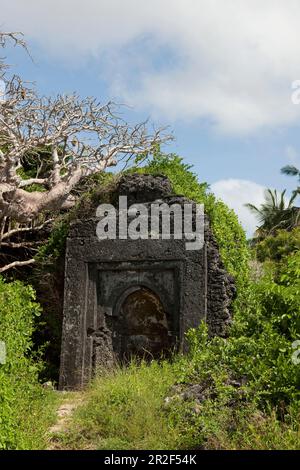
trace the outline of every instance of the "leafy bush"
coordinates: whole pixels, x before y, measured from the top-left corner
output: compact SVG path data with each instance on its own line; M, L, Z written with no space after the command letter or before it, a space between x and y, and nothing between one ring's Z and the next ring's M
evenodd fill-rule
M281 419L274 410L267 413L262 412L252 403L243 402L239 407L233 402L228 401L224 395L216 399L208 399L199 405L189 402L176 401L169 412L177 424L177 433L180 437L179 448L187 449L250 450L298 450L300 446L300 415L299 406L291 406L287 411L285 420Z
M40 314L40 309L35 300L33 288L24 285L20 282L6 283L0 277L0 340L5 342L7 354L5 364L0 364L0 449L28 449L42 446L46 423L51 415L52 399L42 388L38 383L38 374L42 365L38 360L33 361L30 355L32 344L31 338L33 330L34 318Z
M279 407L283 412L291 403L300 402L300 367L292 362L292 342L300 338L300 306L299 302L300 284L300 251L287 257L278 265L268 266L265 274L259 282L250 284L244 291L240 299L239 308L236 312L231 334L228 339L208 337L206 325L202 325L199 329L193 329L188 332L188 337L191 344L191 356L188 368L183 371L184 381L192 380L200 383L210 378L214 384L216 396L223 396L224 385L232 380L242 382L238 394L249 403L254 403L263 410L267 410L271 406ZM226 386L228 401L236 399L236 390L230 386Z
M269 236L254 246L254 253L259 262L263 262L267 260L280 261L283 257L292 253L300 250L300 227L296 227L292 231L280 230L277 232L276 236Z
M290 341L300 338L300 304L299 300L300 290L300 251L285 257L278 263L274 265L270 265L267 274L263 279L260 286L261 292L261 300L264 316L276 327L277 331Z
M292 362L292 342L300 338L300 251L283 257L280 262L266 263L264 276L257 282L248 283L247 287L240 293L239 300L229 338L209 337L205 323L196 329L191 329L187 334L190 345L189 357L181 359L177 373L177 380L184 384L194 383L203 385L207 396L198 407L197 413L193 412L194 402L183 408L180 402L169 410L171 414L180 415L181 426L186 429L186 444L206 448L247 449L298 449L300 445L299 418L300 414L300 366Z
M269 266L265 275L259 282L250 284L243 294L231 332L231 336L226 340L219 338L209 339L205 329L191 330L188 335L193 345L193 373L200 379L208 374L219 374L219 369L237 379L245 378L247 382L245 390L260 404L268 404L279 405L283 400L285 404L300 399L300 367L293 364L291 359L293 351L292 342L300 338L300 306L299 302L300 284L300 252L286 258L276 269Z
M65 247L67 235L68 235L69 227L68 221L63 218L57 218L57 219L53 228L50 236L45 244L41 245L38 251L36 258L40 265L41 264L46 263L48 268L54 262L65 252Z

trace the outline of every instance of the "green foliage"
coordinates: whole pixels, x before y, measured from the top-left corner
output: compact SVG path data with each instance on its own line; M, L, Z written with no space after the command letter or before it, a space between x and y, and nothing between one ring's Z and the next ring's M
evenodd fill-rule
M202 404L196 406L191 402L177 402L170 411L177 423L177 429L181 429L180 435L181 439L179 448L188 449L221 450L298 450L300 446L299 406L290 406L286 415L286 420L282 420L274 410L269 413L262 413L254 404L243 402L239 407L234 400L228 400L224 392L221 399L208 399Z
M32 346L31 338L33 331L34 318L40 314L40 308L35 301L35 294L31 287L25 286L20 282L6 283L0 277L0 340L5 342L7 355L5 364L0 364L0 449L26 449L43 447L45 429L51 416L52 404L52 396L45 392L38 383L38 374L42 366L41 362L30 357Z
M187 376L187 371L191 372L195 357L201 353L196 349L201 342L203 355L208 339L204 325L199 330L191 332L189 336L195 347L189 357L179 356L171 363L153 361L149 364L144 363L140 364L133 363L128 367L109 371L94 380L89 389L76 398L82 403L76 410L64 433L60 433L54 436L57 449L114 449L118 450L163 449L299 449L300 442L299 423L299 406L295 405L286 408L284 420L273 411L265 412L258 409L256 403L249 401L246 393L233 387L228 380L228 371L222 371L224 359L217 370L216 365L221 356L211 358L212 349L206 356L210 364L202 378L210 387L209 394L205 400L197 404L193 399L183 399L179 392L193 379L191 375ZM212 376L208 373L210 367ZM183 384L179 384L180 378Z
M228 339L216 338L210 339L202 329L189 331L189 336L192 346L193 365L191 365L193 372L200 380L209 376L217 376L221 370L236 378L244 377L247 381L245 389L252 399L262 406L268 404L279 405L282 400L286 404L300 399L300 368L292 363L292 342L300 337L300 251L283 260L276 268L269 266L267 272L259 282L253 283L244 291L235 315L234 324L231 330L231 335Z
M255 245L253 249L256 258L261 262L268 260L276 261L280 261L283 257L292 253L300 250L300 227L296 227L291 231L281 230L277 232L276 236L269 236Z
M222 259L228 272L234 276L238 288L242 288L248 283L249 269L248 261L250 257L245 233L238 221L237 215L220 200L215 200L214 196L210 196L211 206L207 203L208 211L208 215L210 216L213 233L218 243Z
M233 379L243 381L242 393L249 403L255 403L260 409L267 410L269 406L285 408L294 402L300 402L300 366L292 363L292 342L300 338L300 251L290 256L274 267L269 265L265 274L259 282L250 284L243 294L236 312L233 326L231 330L231 336L227 339L217 337L209 339L205 326L195 330L190 330L188 336L191 346L189 367L183 372L184 380L201 382L209 379L213 381L215 387L216 399L223 397L223 384ZM230 400L235 399L235 390L231 389ZM221 388L217 387L221 377Z
M31 178L34 178L35 176L34 170L30 170L24 171L26 170L22 167L17 170L18 177L19 175L23 180L27 180ZM37 191L40 192L45 192L46 190L44 186L40 184L34 183L30 185L27 185L26 187L26 191L31 192Z
M230 411L227 407L225 420L222 416L226 413L221 413L221 421L219 416L215 414L216 420L220 423L215 434L211 434L207 440L205 448L212 449L242 450L246 449L253 450L299 450L300 446L300 419L299 407L290 406L287 412L285 420L279 418L274 409L268 415L250 407Z
M261 292L261 302L264 314L274 326L276 326L280 334L284 335L289 340L300 338L300 304L299 300L300 292L300 250L281 260L262 281L260 286Z
M170 411L181 414L182 426L187 430L188 442L201 447L210 448L243 449L299 449L300 445L299 417L300 413L300 366L292 362L293 347L291 343L300 338L300 250L281 258L280 262L266 263L264 269L265 273L258 282L249 283L240 294L229 338L209 337L205 323L187 333L190 349L188 359L183 358L177 377L183 383L193 383L202 384L207 391L206 399L201 403L197 414L178 408Z
M46 147L39 147L33 151L29 151L22 159L21 164L22 166L17 170L17 174L24 180L37 177L38 174L40 178L46 177L51 169L51 164L52 160L51 151ZM34 183L25 187L25 191L31 192L35 191L42 192L47 191L43 185Z
M50 236L46 243L39 248L38 253L36 257L38 261L42 262L46 262L48 265L52 263L64 253L65 249L66 239L68 234L69 228L69 223L67 218L58 218L55 223Z
M110 193L109 190L110 185L114 180L114 176L109 173L99 172L88 177L82 180L75 190L79 198L77 203L74 208L64 215L57 215L51 234L46 243L39 248L36 258L40 263L47 264L47 270L52 263L55 266L56 261L64 254L66 241L69 229L70 223L77 218L95 216L94 209L95 204L99 205L102 202L109 202Z
M249 252L247 246L245 234L234 211L228 208L221 200L217 200L213 194L209 192L207 183L199 183L196 174L192 172L192 166L185 163L182 158L175 154L171 154L167 155L157 151L148 165L134 171L147 172L154 174L161 174L165 175L170 179L174 193L181 194L198 203L204 203L205 212L209 217L214 235L219 246L222 259L226 268L235 278L239 286L244 285L248 277L248 268Z

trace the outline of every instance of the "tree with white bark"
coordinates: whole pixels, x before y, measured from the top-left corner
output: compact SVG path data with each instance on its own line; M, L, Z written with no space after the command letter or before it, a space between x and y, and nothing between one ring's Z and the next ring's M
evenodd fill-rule
M0 75L5 87L0 100L0 249L5 244L13 248L16 243L12 241L17 234L32 230L39 230L48 222L43 215L69 207L75 202L71 193L74 188L84 177L104 170L115 165L121 161L128 163L137 157L149 153L158 145L172 139L162 128L149 132L146 122L131 126L123 120L119 112L120 107L112 102L102 104L92 97L82 99L76 94L51 97L39 96L34 86L26 83L19 77L9 74L10 70L3 59L0 63ZM14 41L16 45L26 48L26 44L19 33L0 33L0 47L4 48L8 40ZM34 263L34 258L23 260L14 260L0 267L0 273L14 267ZM25 170L29 154L34 160L35 175L28 177ZM44 151L48 157L42 157Z

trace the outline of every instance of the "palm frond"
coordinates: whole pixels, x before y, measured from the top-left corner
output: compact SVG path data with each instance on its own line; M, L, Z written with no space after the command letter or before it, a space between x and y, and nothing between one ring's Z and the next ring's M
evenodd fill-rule
M250 203L246 203L248 204L244 204L244 207L247 207L251 212L255 213L259 213L260 211L261 210L254 205Z
M299 176L300 178L300 170L294 166L292 165L288 165L281 168L281 173L290 176Z
M256 216L259 225L257 231L261 236L275 233L279 229L286 229L288 230L295 225L295 212L296 208L293 203L299 192L293 193L288 201L286 197L286 190L279 192L276 190L266 189L265 194L265 200L259 208L250 203L244 205Z

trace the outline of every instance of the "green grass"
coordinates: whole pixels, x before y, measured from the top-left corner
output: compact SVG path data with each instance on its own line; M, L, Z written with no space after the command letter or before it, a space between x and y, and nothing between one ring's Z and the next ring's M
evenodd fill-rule
M17 446L9 447L9 450L13 449L20 450L43 450L47 448L48 442L48 431L50 426L56 422L56 412L60 399L58 394L50 390L44 390L38 383L32 391L30 401L28 396L23 397L19 396L16 396L17 408L17 414L14 429L10 429L14 436L14 440L17 442Z
M63 439L65 448L78 449L82 448L105 449L172 449L178 438L176 426L168 418L168 414L164 407L164 400L171 386L176 380L175 368L168 362L158 363L154 361L149 365L143 363L139 365L133 363L127 368L119 368L97 378L85 393L84 404L76 410L69 431Z
M127 368L119 368L96 378L88 389L82 393L81 404L75 411L66 430L57 437L57 448L64 449L148 450L183 449L296 449L300 448L299 408L295 407L285 414L285 420L279 419L274 409L267 413L263 413L256 408L255 404L243 403L237 407L231 405L221 399L209 399L195 407L194 401L183 401L177 397L166 405L165 398L172 395L171 389L180 379L180 370L187 365L188 358L179 358L172 363L156 362L138 364L133 363Z
M257 410L253 410L253 412L249 413L241 411L233 418L232 413L229 421L225 419L223 414L218 426L216 426L216 432L209 435L206 444L206 449L246 450L300 450L300 438L299 413L294 415L292 409L285 422L278 419L274 410L268 415L262 413Z

